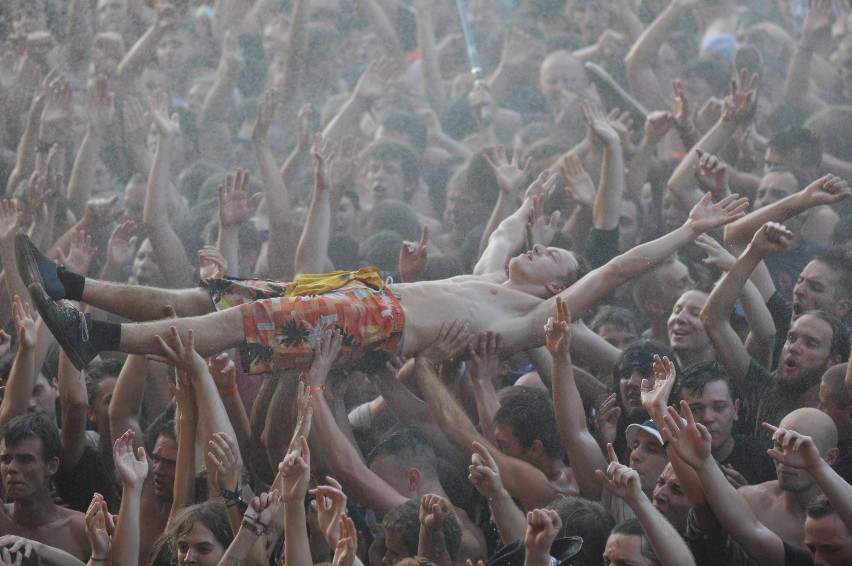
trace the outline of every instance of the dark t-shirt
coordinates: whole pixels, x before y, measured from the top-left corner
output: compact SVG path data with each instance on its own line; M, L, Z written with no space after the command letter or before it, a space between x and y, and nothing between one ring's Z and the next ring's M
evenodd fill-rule
M107 455L87 445L77 465L72 470L62 465L55 477L57 492L62 499L71 509L85 513L89 506L95 492L102 494L111 513L118 513L120 501L121 485L115 470L112 455Z
M777 479L774 461L768 456L766 451L771 447L771 441L765 438L757 438L741 435L734 435L735 443L734 449L728 458L719 463L724 466L730 465L745 477L749 484L753 485Z
M834 471L844 479L848 483L852 484L852 453L842 453L835 461L832 467Z
M791 406L776 393L774 388L775 376L753 359L751 359L742 390L743 411L744 429L747 434L760 438L765 438L769 435L762 429L762 423L766 422L777 425L783 417L796 407Z
M814 562L813 557L810 552L806 549L791 546L784 542L784 566L813 566Z

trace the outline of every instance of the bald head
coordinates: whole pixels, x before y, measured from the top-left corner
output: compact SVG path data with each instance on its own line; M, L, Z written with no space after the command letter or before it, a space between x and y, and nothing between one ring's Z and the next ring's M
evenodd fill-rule
M779 427L794 431L812 438L821 456L825 457L830 450L837 447L838 439L838 432L833 420L826 413L814 408L801 408L790 413L782 419Z
M833 402L842 407L847 407L852 405L852 396L846 386L845 379L848 368L848 363L843 363L832 366L825 372L821 379L827 390Z

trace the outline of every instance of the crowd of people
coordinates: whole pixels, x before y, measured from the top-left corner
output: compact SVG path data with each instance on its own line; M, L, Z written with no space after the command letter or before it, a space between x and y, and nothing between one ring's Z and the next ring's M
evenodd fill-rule
M0 183L7 189L0 205L0 377L4 378L0 411L0 565L45 564L519 565L852 565L852 187L852 6L842 0L468 0L166 0L7 0L0 4Z

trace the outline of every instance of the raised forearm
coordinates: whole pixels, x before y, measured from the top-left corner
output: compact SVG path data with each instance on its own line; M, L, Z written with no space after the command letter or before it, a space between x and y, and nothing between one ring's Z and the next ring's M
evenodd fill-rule
M61 441L62 447L61 460L68 469L74 468L80 460L85 447L86 425L88 402L85 380L82 373L75 368L64 353L60 352L59 359L58 388L61 407Z
M645 496L641 495L639 499L627 502L640 522L648 539L658 558L663 566L695 566L695 560L683 539L669 522L651 503Z
M420 60L423 90L429 104L436 113L442 113L447 107L446 95L443 86L435 44L434 26L431 7L416 10L417 30L417 41L421 56Z
M87 203L91 194L93 183L93 177L98 159L102 138L96 127L89 126L76 156L68 183L66 192L69 206L78 219L82 217Z
M727 248L738 254L750 241L759 228L767 222L774 222L783 223L790 218L808 209L810 206L803 194L799 192L754 211L726 226L724 232L724 241Z
M823 494L827 497L838 516L839 516L848 529L852 528L852 486L848 483L831 468L824 460L820 459L817 466L806 471L813 477Z
M624 160L620 140L607 146L604 151L599 184L593 207L593 226L600 230L612 230L619 225L621 202L625 187Z
M698 165L699 157L696 151L688 151L680 162L667 183L667 189L675 195L685 210L689 210L704 196L699 189L693 177L693 170ZM735 130L735 126L727 122L720 120L694 145L708 154L717 154L722 146L726 143Z
M315 185L313 197L308 211L308 215L296 251L295 266L296 274L309 273L322 273L326 259L331 228L331 209L329 192L327 188L322 188ZM316 175L323 175L317 171ZM322 183L318 179L315 183Z
M138 563L140 546L140 526L142 484L131 486L123 485L121 502L110 551L111 563L116 566L130 566Z
M427 403L433 417L440 428L444 433L463 454L470 455L472 451L472 442L484 440L474 427L469 417L441 381L436 372L430 360L422 356L416 356L415 361L416 378L419 388Z

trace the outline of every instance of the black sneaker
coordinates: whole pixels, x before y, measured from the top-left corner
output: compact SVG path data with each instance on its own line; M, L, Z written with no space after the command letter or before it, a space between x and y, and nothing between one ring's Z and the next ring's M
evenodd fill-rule
M66 298L66 289L58 277L59 265L39 251L25 233L18 233L15 238L16 260L19 273L25 285L28 289L32 283L39 283L52 300L60 300Z
M89 334L92 324L90 315L81 312L72 307L58 306L37 281L28 286L29 293L34 304L45 323L74 366L81 371L86 367L89 362L97 356L99 352L89 343Z

